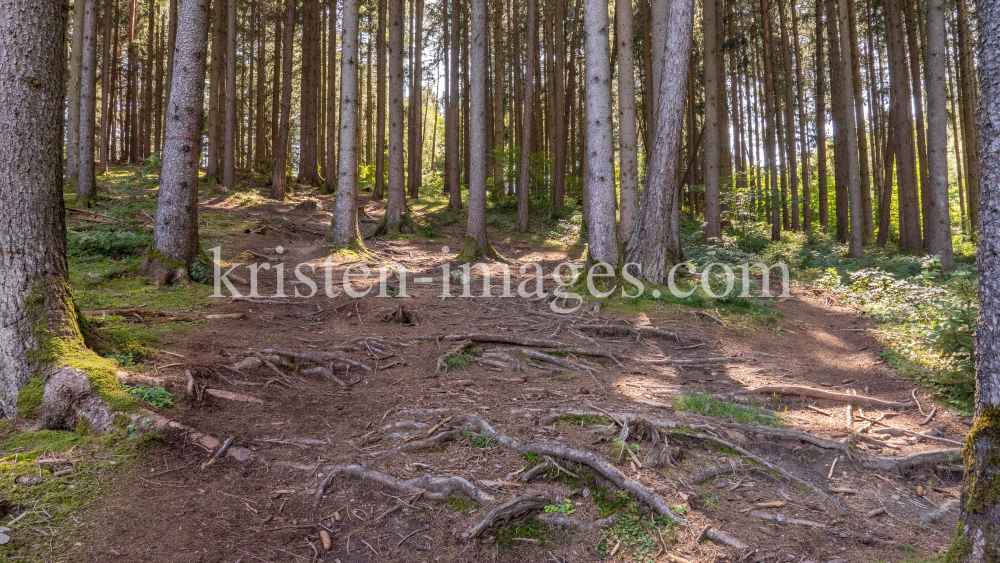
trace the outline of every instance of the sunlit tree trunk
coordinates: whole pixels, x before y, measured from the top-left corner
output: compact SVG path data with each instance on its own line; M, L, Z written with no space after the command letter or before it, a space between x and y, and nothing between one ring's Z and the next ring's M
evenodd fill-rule
M521 130L519 177L517 185L517 232L526 232L528 228L530 193L530 160L533 142L534 86L535 60L538 56L537 5L538 0L526 0L527 8L526 31L526 43L525 50L522 107L523 120Z
M284 0L285 5L284 14L284 21L282 26L281 83L280 113L276 139L274 168L272 173L271 198L280 201L284 200L286 196L286 170L287 166L290 125L292 62L296 0Z
M356 98L358 69L357 68L359 4L357 0L344 0L341 60L342 74L340 96L340 162L334 214L329 237L332 242L338 244L349 244L359 248L364 246L359 231L357 217L358 171L357 163L358 157L357 135L358 102Z
M705 158L704 163L705 181L704 185L705 195L705 223L704 236L706 241L721 241L720 167L720 147L721 141L719 117L720 110L719 89L721 54L718 50L718 37L720 24L717 17L716 0L704 0L703 19L704 46L705 118Z
M76 183L79 170L78 166L79 156L80 94L81 80L81 69L83 49L85 8L87 0L74 0L73 7L73 25L69 64L69 77L67 101L66 154L65 176L68 184Z
M633 47L633 9L631 0L618 0L615 9L615 32L617 64L619 143L620 164L619 168L620 186L620 202L618 240L620 244L627 243L631 237L638 211L638 164L635 95L635 65ZM561 116L562 112L557 112L556 116ZM565 123L564 119L559 119L560 123ZM561 70L556 69L557 77ZM557 37L562 35L557 30Z
M944 0L927 0L926 37L926 82L928 127L927 134L927 156L929 211L925 225L927 236L927 249L930 254L939 255L943 270L950 271L954 266L948 192L947 109L946 105L945 60L947 56L945 29Z
M77 185L77 206L86 207L95 195L96 188L94 142L96 125L96 83L97 61L97 18L98 4L97 0L89 0L86 5L85 12L81 63L80 70L80 95L79 154L78 158L79 178Z

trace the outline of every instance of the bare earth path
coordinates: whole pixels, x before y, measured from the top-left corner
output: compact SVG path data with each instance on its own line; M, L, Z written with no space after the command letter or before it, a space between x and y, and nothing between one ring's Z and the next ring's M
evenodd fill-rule
M942 410L921 426L932 406L918 391L922 412L912 403L912 384L884 363L866 320L810 288L792 287L792 297L776 300L777 319L755 324L728 317L723 325L675 305L647 302L642 310L588 306L568 315L555 314L547 302L510 298L441 298L441 266L460 249L459 232L446 232L440 240L371 241L370 267L391 259L432 284L407 279L406 297L376 297L378 277L356 285L376 284L375 292L363 298L210 300L206 313L244 313L246 318L207 320L159 359L166 386L184 399L160 414L253 453L248 461L225 456L203 469L213 452L175 431L131 475L118 481L95 521L82 560L139 562L376 561L598 561L601 533L585 525L603 517L593 499L607 478L585 483L544 474L523 482L526 457L464 415L473 414L521 444L555 443L592 453L666 501L688 524L671 528L647 555L655 560L724 561L897 561L947 548L956 519L960 474L948 469L960 459L893 469L879 459L959 447L968 428L962 420ZM321 239L329 214L295 209L295 203L234 210L203 200L204 211L285 218L268 229L233 240L222 258L231 261L246 249L291 267L306 260L319 265L329 254ZM773 393L736 396L780 413L785 429L807 432L822 441L674 409L674 398L698 393L725 394L765 386L798 386L910 405L896 408L838 401ZM474 540L461 537L496 506L518 495L574 502L576 530L553 527L543 541L525 535L499 547L494 526ZM432 487L422 494L362 478L342 467L353 463L402 481L426 476L461 477L493 501L435 501ZM567 253L514 240L493 240L496 249L510 260L516 288L518 264L538 260L549 274ZM549 361L531 361L530 354L554 350L537 344L523 348L511 343L520 339L557 340L566 346ZM707 435L739 447L788 473L763 470L729 448L691 434ZM601 413L612 413L641 451L632 460L613 439L623 431ZM735 471L701 483L691 481L702 470L731 461L741 465ZM657 439L666 440L674 463L656 467L647 456ZM707 525L738 539L745 550L698 536ZM416 325L384 321L399 305L416 315ZM438 369L442 358L468 340L471 353ZM286 353L313 354L338 353L319 363L290 359ZM254 397L258 402L237 402L212 395L213 389ZM611 559L634 560L643 554L623 544ZM596 472L568 459L555 459L569 473ZM274 270L261 272L262 294L273 293ZM186 396L185 369L194 376L194 395ZM484 342L485 337L447 338L475 333L511 342ZM819 526L773 521L778 516L808 521ZM294 275L286 271L286 292L294 292ZM379 217L380 204L368 202L368 215ZM316 367L328 370L347 385L340 386ZM788 475L816 486L818 493L796 482ZM346 262L332 268L339 281ZM912 435L923 431L945 440ZM443 496L466 497L459 489ZM667 420L683 425L670 431Z

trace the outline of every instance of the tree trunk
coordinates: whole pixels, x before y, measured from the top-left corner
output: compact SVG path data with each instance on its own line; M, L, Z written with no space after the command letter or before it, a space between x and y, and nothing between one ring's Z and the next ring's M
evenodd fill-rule
M493 157L492 187L496 194L503 194L505 190L505 181L504 168L505 164L504 149L505 126L504 119L505 66L504 35L504 9L502 0L493 0L493 35L494 55L493 94L493 137L492 141Z
M775 120L778 115L777 111L773 55L773 38L771 30L771 19L768 0L761 0L762 35L764 66L764 82L765 104L764 108L765 128L765 172L770 181L770 205L771 237L772 241L779 241L781 237L780 199L778 189L778 183L776 155L776 128Z
M76 205L80 207L87 207L95 195L96 189L94 144L96 124L96 83L97 61L97 18L98 4L97 0L91 0L86 3L84 23L81 65L80 70L80 93L79 154L78 159L79 179L77 184Z
M450 51L448 70L449 75L448 84L448 102L446 108L446 134L445 139L446 165L445 186L449 194L449 208L454 209L462 208L460 173L460 166L459 133L460 129L459 100L459 75L460 35L459 16L461 9L460 0L453 0L449 20L450 32L448 36Z
M102 20L102 32L103 36L101 64L103 68L101 75L101 114L99 160L99 166L102 174L107 174L109 163L109 142L111 122L110 118L111 106L113 99L111 80L114 69L111 46L113 41L112 34L112 17L117 15L117 0L106 0ZM175 20L176 6L176 0L172 0L171 20ZM171 24L171 31L175 30L175 25ZM172 38L169 44L172 45Z
M156 285L178 282L188 282L188 268L195 260L199 251L198 232L198 174L200 157L204 94L205 66L208 23L208 0L179 0L177 47L171 99L167 109L166 136L156 217L151 248L139 271Z
M895 145L896 173L899 208L900 248L906 252L920 253L922 249L919 206L917 191L917 174L913 144L913 125L910 84L900 11L899 0L887 0L886 8L890 74L890 114L893 118Z
M928 127L927 134L927 155L929 213L925 220L925 227L927 234L927 249L930 254L939 256L944 271L951 271L954 266L948 192L947 109L946 105L945 60L947 56L945 29L944 0L927 0L926 37L925 45L927 58L926 75L927 110Z
M273 52L273 69L271 89L271 144L267 159L273 161L277 153L279 130L279 121L281 101L282 83L283 36L282 23L284 15L284 9L282 0L275 0L274 16L275 24L274 30L275 36L275 44ZM272 167L272 177L274 171Z
M206 171L206 177L210 183L216 183L220 181L222 158L222 134L219 130L221 107L224 96L224 83L226 79L225 56L227 27L225 21L228 10L228 0L212 0L212 34L211 59L209 77L209 103L207 129L208 145Z
M884 248L891 237L892 223L891 213L893 172L895 155L895 130L893 121L894 117L893 113L890 109L887 129L883 165L882 195L879 205L879 225L876 243L880 248Z
M530 190L530 164L533 130L534 96L534 84L535 60L538 56L537 13L537 0L526 0L527 8L525 58L524 62L523 93L522 100L523 106L523 121L521 131L519 178L517 186L517 232L527 232L529 220Z
M841 96L843 122L847 139L846 147L847 165L847 184L849 201L850 229L849 251L854 258L862 257L865 232L863 225L863 219L859 165L859 149L857 141L858 135L858 127L855 121L853 76L850 69L851 40L849 30L843 29L839 33L841 50L842 81L833 85L842 89ZM847 21L846 13L848 0L839 0L842 21Z
M705 218L704 239L710 243L721 241L720 166L720 145L721 141L719 117L719 88L721 61L721 54L718 50L718 39L720 23L718 22L716 5L718 0L704 0L703 21L704 44L703 49L704 55L705 129L705 161L704 165L705 179L704 188L705 192Z
M982 92L978 114L982 179L979 209L981 213L977 256L979 303L979 311L975 333L976 366L975 419L963 452L965 471L961 497L962 510L947 560L968 563L983 563L1000 560L1000 498L996 493L1000 488L1000 470L996 462L1000 453L1000 356L996 353L1000 346L1000 328L997 323L1000 312L1000 254L1000 182L1000 88L1000 6L993 2L979 1L977 5L979 33L978 53L979 75ZM936 9L937 2L932 2L929 8ZM937 16L929 16L933 22Z
M672 22L669 21L670 0L648 0L650 4L650 35L652 71L652 82L650 87L652 91L652 106L653 110L649 117L652 123L658 123L656 113L660 108L659 100L663 72L668 30Z
M143 105L141 130L142 134L140 141L142 158L148 158L151 154L151 142L153 107L153 62L155 55L154 43L155 33L155 23L156 7L155 0L150 0L148 5L147 24L147 38L146 55L143 67Z
M79 154L80 96L81 78L82 50L84 38L84 29L85 7L87 0L74 0L73 13L73 27L69 66L69 78L67 104L66 168L65 173L66 181L71 185L77 181Z
M326 113L325 126L326 130L325 159L327 170L327 191L332 192L335 185L338 190L343 179L342 175L344 171L340 159L337 141L338 137L337 100L338 95L343 96L343 91L338 93L336 77L337 68L336 39L336 5L331 8L328 23L327 65L325 91L326 95ZM342 37L341 64L343 69L352 64L357 70L358 50L358 17L359 9L356 1L350 1L344 6L343 25L347 25L348 10L353 10L354 28L353 58L346 57L347 39ZM354 106L352 115L356 126L358 117L358 101L349 95L348 99ZM356 170L353 177L354 200L356 199L358 186ZM354 153L346 156L353 159L351 167L356 167L358 158L356 147ZM343 107L341 104L341 127L347 114L343 114ZM336 181L333 176L333 169L338 171ZM331 234L333 240L338 240L339 235ZM339 140L344 143L343 129ZM345 73L341 79L342 85L347 77ZM353 232L345 236L352 237ZM344 32L351 31L345 27ZM354 220L356 228L356 212Z
M934 227L927 225L930 197L928 191L926 134L924 123L924 113L923 102L924 86L921 79L920 49L914 4L914 0L901 0L901 6L904 16L906 46L909 50L909 68L912 85L912 91L914 95L912 99L915 118L917 146L917 168L919 183L920 216L923 221L924 229L922 240L922 246L926 248L929 232Z
M616 221L615 177L612 111L608 8L607 3L602 0L584 0L586 102L588 167L586 171L589 208L587 224L589 239L589 257L591 261L608 264L614 268L618 266L619 254Z
M796 231L800 230L799 195L799 187L798 168L796 154L794 111L794 94L792 54L791 44L788 34L788 24L784 0L778 0L779 19L781 27L782 57L784 80L784 93L785 157L785 168L790 181L791 202L791 230Z
M266 64L265 60L267 48L267 1L261 1L255 33L257 46L256 96L254 149L252 167L254 171L259 171L266 159L267 136L266 101Z
M871 192L871 168L868 156L868 141L864 108L863 84L861 78L857 16L854 0L844 0L841 4L841 10L846 12L846 18L842 15L842 26L846 21L846 35L849 39L849 48L844 50L843 56L848 63L851 75L854 114L856 120L857 148L859 172L861 208L861 223L863 231L862 241L874 235L873 214Z
M486 188L489 157L487 119L488 109L486 91L487 86L488 36L487 11L486 0L470 0L470 18L471 36L469 68L470 72L470 149L471 167L469 171L469 197L467 229L463 248L458 257L459 262L471 262L480 257L498 258L497 254L491 247L487 237L486 222Z
M792 49L795 59L795 72L797 92L798 110L799 140L801 144L802 192L802 227L805 232L811 230L812 224L811 199L810 153L806 128L805 88L802 67L802 52L800 48L798 23L799 19L798 11L794 5L792 9Z
M292 64L296 0L285 0L284 21L282 26L281 85L280 113L275 151L275 163L272 178L271 198L282 202L286 196L286 173L288 153L290 124Z
M823 17L823 7L824 0L816 0L815 15L816 24L814 41L816 58L815 63L815 75L816 79L815 92L815 100L817 152L817 189L820 224L824 232L828 232L828 183L826 141L826 124L827 120L826 111L824 58Z
M566 71L565 53L566 0L554 0L553 18L555 23L553 37L554 62L551 98L553 120L552 127L553 145L552 149L553 167L553 214L558 217L563 216L565 201L565 184L567 148L566 91L564 79ZM622 0L628 13L629 47L629 77L634 76L634 56L631 51L632 35L632 0ZM635 136L634 77L630 83L631 89L629 96L632 106L631 114L633 137ZM630 218L626 218L631 228L638 204L636 191L636 199ZM635 152L635 143L633 139L631 151ZM619 10L616 3L616 14Z
M317 69L315 66L319 40L319 13L318 0L304 0L302 11L302 60L300 84L299 143L299 159L298 182L318 187L321 183L318 170L318 127L317 118L318 90L316 82Z
M339 173L333 219L329 237L332 243L351 245L356 248L363 248L364 244L359 230L357 218L358 170L357 162L358 156L357 136L358 102L356 98L358 69L357 65L359 32L359 9L358 0L344 0L341 60L342 74L340 96L340 154ZM329 123L335 123L331 115ZM336 29L331 28L331 37Z
M967 168L967 196L969 203L969 221L973 232L978 231L980 219L980 185L981 181L979 128L976 119L976 110L978 103L977 86L975 70L976 63L972 51L972 43L967 4L967 0L956 0L958 14L957 25L959 48L959 57L960 95L963 101L962 110L965 149ZM978 28L983 29L982 23Z
M421 147L420 139L421 135L422 81L422 57L423 15L424 9L423 0L415 0L415 10L413 36L413 44L410 50L414 60L411 69L411 84L409 106L410 113L408 150L409 156L407 163L409 174L407 175L408 191L410 197L417 198L422 182L422 174L419 164L419 155Z
M388 48L389 62L389 148L387 206L383 222L388 233L401 232L408 232L409 227L405 224L406 216L404 153L404 74L403 25L404 11L403 0L389 0L389 43Z
M619 173L620 179L619 244L626 244L631 237L638 211L638 164L635 95L635 66L633 46L633 10L631 0L620 0L615 6L615 37L617 44L616 52L618 72L618 97L619 149L620 158ZM558 123L566 123L561 117L563 112L557 112ZM558 136L556 148L558 152L560 139L564 142L564 138ZM557 78L562 71L557 69ZM557 31L557 37L563 35Z
M236 4L237 0L228 0L227 33L227 51L228 55L226 65L226 91L230 94L226 97L225 112L225 130L223 164L223 189L232 189L235 183L236 153L235 143L236 139L236 92L240 90L236 86L236 23L237 13Z
M826 0L826 20L828 36L830 72L831 111L834 128L834 164L836 239L842 243L848 242L850 220L849 215L849 194L847 146L851 141L847 134L846 120L854 113L848 113L849 102L843 99L845 91L842 87L844 79L844 69L838 25L837 0Z
M638 263L640 278L655 283L662 283L665 277L667 262L676 263L683 259L679 237L678 160L681 148L683 117L690 62L694 5L693 0L675 0L669 3L668 20L672 24L666 39L666 47L658 95L659 106L656 112L656 122L650 133L652 143L636 228L625 250L625 268L630 263Z
M164 16L161 16L161 21L160 30L157 35L157 41L154 73L155 75L153 115L153 120L152 151L156 153L160 153L162 148L163 96L164 62L165 46L164 44L166 28L166 24L164 20Z

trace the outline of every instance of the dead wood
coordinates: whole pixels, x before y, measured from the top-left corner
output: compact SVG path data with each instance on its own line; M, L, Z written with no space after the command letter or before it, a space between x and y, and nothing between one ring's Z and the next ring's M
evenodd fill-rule
M370 480L385 486L413 495L423 492L424 497L433 500L443 500L460 494L481 505L494 501L493 497L477 487L463 477L438 477L429 475L407 480L403 480L384 473L357 465L340 465L326 469L329 473L326 481L317 489L316 498L320 499L329 485L335 477L342 475L348 475Z
M889 470L898 468L903 469L929 464L949 464L962 459L961 448L950 448L920 453L898 458L880 457L873 456L865 458L862 462L862 466L870 469Z
M204 389L204 393L221 399L238 402L242 402L258 404L264 404L264 401L258 398L218 389L208 388Z
M928 434L905 429L892 426L881 421L862 415L858 417L883 427L904 433L910 435L940 441L957 445L964 446L965 442L962 442Z
M783 515L779 514L770 513L758 510L754 510L749 513L750 518L751 517L787 525L796 525L820 528L824 528L829 527L825 524L808 520L787 517Z
M534 466L529 470L522 475L519 480L524 483L528 482L535 477L551 468L551 464L547 461Z
M763 386L752 389L742 390L718 396L722 398L730 398L735 395L750 394L761 394L768 395L772 394L796 396L834 401L867 407L876 407L892 409L902 409L912 407L913 403L909 401L901 402L886 401L881 399L870 397L840 393L802 386Z
M774 438L794 440L799 440L826 449L842 451L847 451L850 449L848 445L844 443L819 437L809 433L797 430L785 428L775 428L756 425L734 423L723 426L728 429L735 429L747 433L768 438Z
M541 509L553 503L551 499L543 496L532 496L528 497L516 497L490 510L484 519L463 534L464 539L477 537L487 530L499 525L507 525L512 520L530 512Z
M931 422L935 415L937 410L937 406L933 406L931 411L926 417L919 425L924 426Z
M699 535L697 539L699 543L704 539L708 539L718 543L724 544L741 551L746 550L748 546L740 540L720 530L713 528L710 526L706 526Z
M202 471L203 470L215 463L219 459L224 455L231 445L235 437L232 436L225 440L210 460L204 463L201 467Z
M612 353L590 348L581 348L560 341L522 338L513 335L478 333L446 335L445 340L470 340L475 342L488 343L510 344L524 347L545 348L553 348L566 353L606 358L612 360L621 368L622 364Z
M542 513L536 519L547 526L554 528L567 528L579 533L589 533L597 531L616 522L620 517L620 515L613 515L609 517L595 521L589 521L567 515L556 513Z
M704 311L692 311L691 313L696 316L704 318L712 321L720 325L724 325L724 322L719 318Z
M735 461L731 461L726 463L710 467L698 473L687 480L691 485L699 485L715 477L731 473L747 467L743 464Z

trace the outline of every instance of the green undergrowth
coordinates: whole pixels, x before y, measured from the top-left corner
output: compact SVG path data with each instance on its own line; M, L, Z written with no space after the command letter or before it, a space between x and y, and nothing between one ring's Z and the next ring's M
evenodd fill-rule
M531 517L522 521L501 528L497 531L496 538L496 544L501 548L516 546L524 547L539 544L543 545L550 540L550 529L535 518Z
M564 415L557 420L557 426L564 426L597 425L606 426L612 423L607 417L601 415L574 415Z
M86 539L87 515L95 513L103 491L109 490L108 483L127 474L151 443L159 439L157 435L141 434L133 439L124 431L96 436L71 432L47 430L32 432L13 431L11 423L4 421L0 426L0 525L12 528L7 534L13 539L0 547L0 561L80 561L78 549ZM72 464L38 464L39 459L64 458L74 460ZM37 484L30 484L29 478L42 480ZM8 523L19 517L14 526ZM54 474L67 469L60 475Z
M784 425L782 417L780 413L773 414L754 405L741 406L729 400L720 399L704 392L691 395L681 396L673 398L673 405L676 411L689 411L708 416L726 417L743 424L755 424L773 427L779 427Z
M478 505L467 499L459 497L448 497L445 502L453 510L457 512L476 508Z

